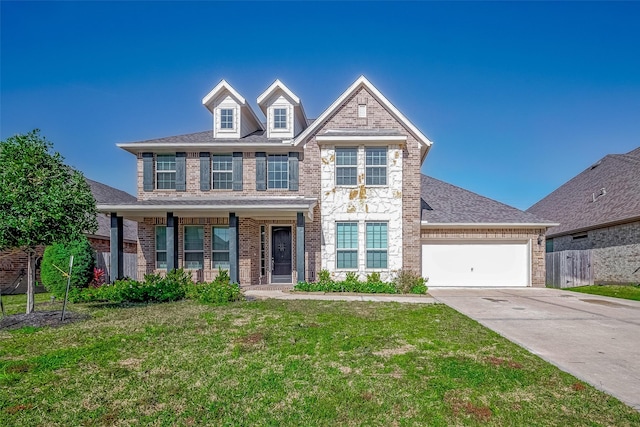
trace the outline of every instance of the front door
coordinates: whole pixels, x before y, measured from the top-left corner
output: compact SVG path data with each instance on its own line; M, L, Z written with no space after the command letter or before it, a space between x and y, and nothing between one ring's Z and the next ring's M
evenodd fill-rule
M272 281L274 283L291 283L292 275L291 227L278 226L272 228Z

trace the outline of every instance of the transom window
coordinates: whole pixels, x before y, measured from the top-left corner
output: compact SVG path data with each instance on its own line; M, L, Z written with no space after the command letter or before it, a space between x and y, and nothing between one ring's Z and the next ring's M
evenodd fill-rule
M167 257L166 234L166 226L156 226L155 231L155 238L156 260L156 269L167 269Z
M388 246L388 224L385 222L366 222L366 268L387 268L388 262L388 256L387 252Z
M357 148L336 148L336 185L341 185L348 186L357 185Z
M202 269L204 262L204 230L203 226L184 226L184 267L187 269Z
M288 185L289 177L288 173L289 169L288 162L288 155L268 155L267 164L267 184L269 189L287 189Z
M387 148L366 148L365 153L365 167L366 185L386 185L387 181Z
M175 154L158 154L156 160L156 175L157 189L176 189L176 158Z
M212 162L213 189L232 189L233 178L232 175L232 155L213 155Z
M230 266L229 259L229 230L228 226L216 226L212 228L212 268L216 269L220 268L221 269L229 270Z
M336 222L336 268L341 269L356 269L358 266L358 222Z
M234 110L232 109L221 109L220 112L220 128L223 129L230 129L230 130L234 129Z
M274 108L274 129L287 129L287 109L285 108Z

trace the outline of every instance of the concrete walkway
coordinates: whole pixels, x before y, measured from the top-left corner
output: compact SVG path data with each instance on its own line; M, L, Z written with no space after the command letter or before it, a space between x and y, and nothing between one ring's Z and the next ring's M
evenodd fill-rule
M640 302L544 288L508 289L459 289L430 288L429 292L437 300L459 311L567 372L603 391L608 393L640 411Z
M336 293L300 293L277 290L244 290L245 296L260 299L267 299L269 298L291 300L314 300L337 301L358 301L381 302L420 303L434 303L435 299L428 296L390 295L358 294Z

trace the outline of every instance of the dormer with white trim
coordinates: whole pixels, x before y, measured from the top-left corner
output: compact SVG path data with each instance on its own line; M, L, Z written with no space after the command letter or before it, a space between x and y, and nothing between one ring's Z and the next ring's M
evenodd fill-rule
M213 114L213 139L239 139L264 128L261 122L257 117L252 108L240 94L224 80L223 80L203 98L202 103Z
M268 87L257 99L258 105L265 115L267 119L267 137L274 139L291 139L303 131L307 126L307 119L300 99L280 81L276 80L273 84Z

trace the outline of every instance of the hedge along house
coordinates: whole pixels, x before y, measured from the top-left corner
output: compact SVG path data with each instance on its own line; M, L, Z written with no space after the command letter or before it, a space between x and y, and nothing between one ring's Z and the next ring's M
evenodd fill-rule
M137 156L138 174L138 199L132 202L98 205L100 211L111 214L114 236L118 236L122 217L138 222L138 275L181 267L192 270L195 280L212 280L220 269L228 269L232 280L242 285L289 284L304 280L315 280L320 269L328 269L335 278L344 278L348 272L355 272L362 278L373 272L379 272L383 279L391 279L399 269L423 272L423 211L421 166L432 143L364 77L360 77L315 120L308 120L299 98L278 79L257 98L257 104L267 120L262 123L244 97L223 80L201 101L212 114L213 129L203 132L117 145ZM527 239L526 285L538 284L537 277L544 277L544 263L532 263L533 244ZM546 225L535 219L535 226L514 220L511 228L525 227L527 231L518 235L519 240L544 234ZM112 245L112 263L119 261L118 245Z

